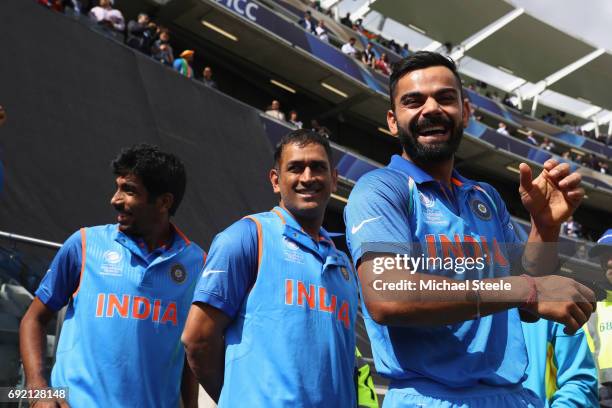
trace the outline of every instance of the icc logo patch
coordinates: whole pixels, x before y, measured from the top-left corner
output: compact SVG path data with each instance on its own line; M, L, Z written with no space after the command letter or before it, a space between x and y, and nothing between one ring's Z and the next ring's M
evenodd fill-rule
M170 270L170 275L173 281L180 284L182 283L186 280L187 274L185 268L182 264L173 264Z
M117 264L121 261L122 257L121 253L120 253L116 251L109 250L109 251L104 252L103 257L104 261L109 264Z
M418 194L419 194L419 198L422 204L427 208L432 208L435 204L433 197L431 197L426 194L419 191Z
M492 214L490 209L483 201L476 199L475 199L471 201L470 206L475 215L482 220L487 221L491 219Z
M299 248L299 247L296 243L284 236L283 235L283 239L285 246L289 249L294 250L298 250Z

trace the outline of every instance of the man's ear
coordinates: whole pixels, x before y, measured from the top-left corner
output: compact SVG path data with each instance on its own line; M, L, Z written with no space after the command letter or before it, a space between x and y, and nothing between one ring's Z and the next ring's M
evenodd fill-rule
M174 203L174 197L172 193L167 192L162 194L158 196L156 200L160 208L164 209L165 210L169 213L169 212L172 207Z
M463 110L462 114L463 128L467 128L471 114L471 108L470 103L468 98L464 98L463 101Z
M397 136L398 132L398 127L396 117L393 111L391 109L387 111L387 116L386 116L388 128L392 135Z
M272 185L273 191L275 193L280 193L279 182L279 170L276 168L272 168L269 173L269 178Z
M332 180L331 188L331 192L334 193L337 191L338 174L338 170L335 168L333 168L331 174L331 182Z

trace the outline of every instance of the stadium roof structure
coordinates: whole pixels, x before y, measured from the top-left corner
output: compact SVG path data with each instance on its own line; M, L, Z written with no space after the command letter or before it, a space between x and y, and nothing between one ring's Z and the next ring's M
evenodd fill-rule
M371 4L370 8L400 23L418 30L422 30L427 36L441 43L449 42L453 44L458 44L475 33L496 21L513 10L513 6L501 0L464 0L460 1L434 0L423 1L417 0L398 1L394 0L378 0Z
M563 94L590 101L593 104L608 108L612 108L612 94L609 89L612 85L612 54L608 53L604 53L595 59L561 79L550 87L550 89Z
M407 0L400 2L393 0L342 0L333 2L344 12L351 9L353 18L364 17L366 27L402 42L406 42L386 29L393 27L393 33L400 33L396 28L400 24L406 29L402 32L417 32L430 38L432 43L420 49L437 50L445 43L451 43L453 49L450 55L457 60L467 57L472 60L481 62L498 71L496 87L515 92L521 89L520 96L524 101L539 96L539 102L549 105L551 90L568 98L555 98L554 107L587 119L604 117L608 122L612 116L599 114L612 110L612 95L606 90L612 86L612 55L534 17L504 0L464 0L460 1L434 0L427 1ZM592 107L587 109L576 109L580 104L566 103L570 98L588 103ZM477 78L486 82L491 76L491 68ZM509 82L500 85L500 80ZM475 76L473 69L469 75Z
M521 77L531 82L536 83L548 77L594 51L595 48L526 14L522 14L465 52L470 56L502 69L511 71L515 75Z

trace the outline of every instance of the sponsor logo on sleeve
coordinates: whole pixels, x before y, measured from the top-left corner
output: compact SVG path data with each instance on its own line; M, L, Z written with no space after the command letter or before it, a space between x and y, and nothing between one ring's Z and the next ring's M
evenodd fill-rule
M357 225L353 225L351 229L351 233L354 234L355 234L366 224L377 220L381 218L381 216L377 216L377 217L370 218L362 221L362 222Z

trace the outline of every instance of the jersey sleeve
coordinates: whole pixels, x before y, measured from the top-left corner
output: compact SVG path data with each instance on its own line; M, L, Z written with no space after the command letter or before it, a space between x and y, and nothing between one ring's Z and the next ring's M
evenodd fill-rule
M255 223L248 219L242 219L217 235L213 241L199 281L194 292L193 303L202 302L219 309L232 318L236 315L246 294L256 279L258 246L257 235L257 229Z
M347 244L354 262L357 266L362 256L369 252L400 254L411 254L411 245L413 240L409 222L409 212L411 199L408 186L408 178L402 181L400 176L390 172L375 171L362 177L352 191L344 212L344 218L346 229Z
M70 298L77 288L79 284L82 254L81 244L82 240L80 231L77 231L69 237L58 251L35 293L42 303L52 310L57 311L67 304Z
M597 372L593 358L588 346L584 331L581 329L572 336L566 335L563 331L563 326L554 322L555 340L554 355L557 371L556 385L557 389L552 396L550 403L550 408L571 407L593 407L598 406L597 381Z

